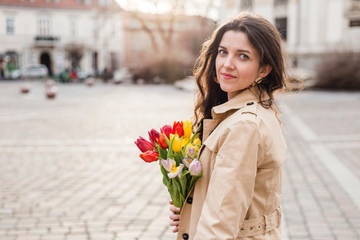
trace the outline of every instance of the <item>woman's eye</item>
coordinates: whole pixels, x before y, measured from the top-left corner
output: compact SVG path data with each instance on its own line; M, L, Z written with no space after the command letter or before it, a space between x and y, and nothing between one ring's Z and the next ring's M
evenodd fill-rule
M240 57L241 59L246 60L250 58L245 54L241 54Z
M221 49L217 52L221 55L225 55L226 53L226 51L222 49Z

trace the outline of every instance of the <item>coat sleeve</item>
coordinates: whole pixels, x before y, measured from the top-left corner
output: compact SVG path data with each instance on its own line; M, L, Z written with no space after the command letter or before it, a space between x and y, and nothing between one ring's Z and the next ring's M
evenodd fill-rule
M258 125L254 121L246 120L242 120L230 126L225 130L220 139L218 151L215 162L204 204L202 209L194 240L206 240L220 239L225 240L232 239L236 239L253 197L257 168L258 150L261 143L261 136Z

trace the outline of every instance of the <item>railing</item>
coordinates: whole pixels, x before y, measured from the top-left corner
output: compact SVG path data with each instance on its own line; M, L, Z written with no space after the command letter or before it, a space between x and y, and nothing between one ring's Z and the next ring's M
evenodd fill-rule
M55 46L58 41L60 40L59 37L51 36L43 36L37 35L39 36L35 36L35 46Z
M289 0L275 0L274 3L275 6L280 5L287 5L288 1Z

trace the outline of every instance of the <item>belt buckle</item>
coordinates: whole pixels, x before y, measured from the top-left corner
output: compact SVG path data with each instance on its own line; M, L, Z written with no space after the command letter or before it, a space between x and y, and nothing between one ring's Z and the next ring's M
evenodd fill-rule
M268 220L267 215L264 215L264 219L265 225L264 226L265 232L267 232L268 222Z

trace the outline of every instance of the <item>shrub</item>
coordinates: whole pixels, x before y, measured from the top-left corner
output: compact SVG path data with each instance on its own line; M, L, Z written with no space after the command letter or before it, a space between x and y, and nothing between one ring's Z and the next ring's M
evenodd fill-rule
M185 78L188 70L191 69L191 66L175 58L165 57L164 58L156 59L150 62L145 63L140 67L135 70L135 74L137 78L141 78L145 80L145 82L152 82L156 78L160 78L166 83L173 83L177 80Z
M356 90L360 90L360 53L348 52L341 53L336 53L331 55L319 63L316 70L316 77L314 87L330 89Z

